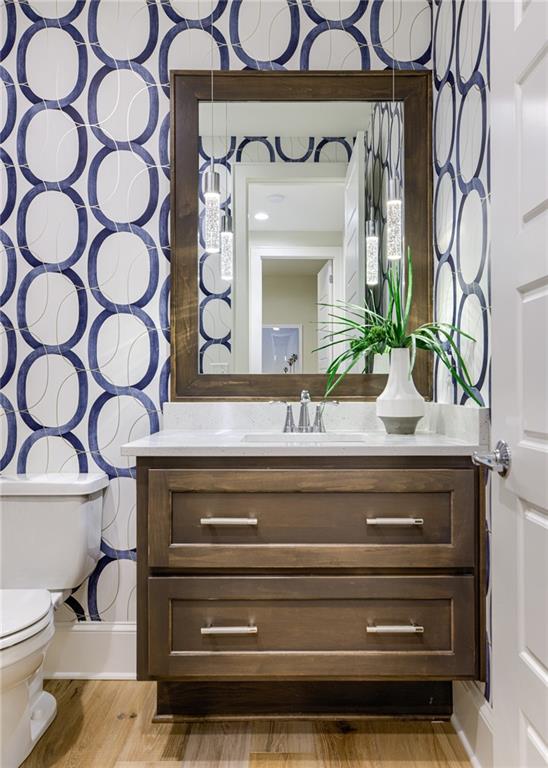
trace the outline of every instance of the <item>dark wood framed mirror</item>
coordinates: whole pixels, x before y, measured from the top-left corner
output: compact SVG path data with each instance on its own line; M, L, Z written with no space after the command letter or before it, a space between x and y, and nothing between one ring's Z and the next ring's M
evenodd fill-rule
M216 400L295 399L302 389L308 389L313 397L322 397L325 389L325 374L306 371L304 361L301 372L248 372L225 360L234 351L230 327L204 341L203 334L204 312L211 294L204 287L204 257L199 240L201 171L208 163L201 135L202 114L206 105L211 105L211 74L207 72L171 71L171 397L172 401L193 400ZM308 104L333 119L363 104L403 104L401 153L405 175L402 197L403 209L403 242L412 252L414 276L414 301L410 324L414 326L432 320L432 134L431 73L426 71L338 71L215 71L214 76L214 100L208 125L212 140L211 152L217 161L212 123L214 115L226 115L238 105L256 104L265 118L272 114L272 136L277 137L276 115L280 104L305 103L299 112L304 115ZM387 375L380 373L348 374L333 395L338 399L374 399L383 391ZM414 370L415 383L425 397L432 397L432 363L430 355L419 353ZM233 312L232 292L238 290L238 272L236 268L231 284L216 290L222 306ZM208 363L209 367L217 365L219 373L205 372L204 356L216 345L225 355L225 359ZM227 116L221 128L228 147L232 145L232 130ZM250 132L257 142L263 134L246 130L240 119L239 134L246 140ZM325 137L315 147L313 159L320 157ZM331 138L353 151L351 141ZM268 270L280 269L280 263L271 263ZM279 194L269 194L272 200L286 197ZM247 349L253 349L253 340L246 339ZM311 178L310 189L318 185ZM245 215L251 219L251 207ZM254 293L249 282L249 296Z

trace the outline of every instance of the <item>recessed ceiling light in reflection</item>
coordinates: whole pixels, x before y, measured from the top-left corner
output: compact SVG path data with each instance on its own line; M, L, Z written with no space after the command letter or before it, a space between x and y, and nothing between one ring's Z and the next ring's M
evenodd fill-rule
M269 219L269 214L265 212L262 211L258 212L254 215L255 220L260 221L265 221Z
M282 203L285 199L285 195L277 193L275 193L267 196L267 200L271 203L278 204L278 203Z

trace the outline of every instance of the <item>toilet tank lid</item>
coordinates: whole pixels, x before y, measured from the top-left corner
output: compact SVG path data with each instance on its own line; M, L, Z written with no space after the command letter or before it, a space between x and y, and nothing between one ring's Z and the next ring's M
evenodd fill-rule
M87 495L103 489L109 484L108 476L103 473L45 473L41 474L26 474L0 475L0 496L61 495Z

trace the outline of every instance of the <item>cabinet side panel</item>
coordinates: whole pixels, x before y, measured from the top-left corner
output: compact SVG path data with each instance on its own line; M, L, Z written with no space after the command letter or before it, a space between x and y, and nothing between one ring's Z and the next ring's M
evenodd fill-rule
M148 666L148 592L147 587L148 569L148 468L144 460L138 459L137 464L137 593L137 680L150 680Z

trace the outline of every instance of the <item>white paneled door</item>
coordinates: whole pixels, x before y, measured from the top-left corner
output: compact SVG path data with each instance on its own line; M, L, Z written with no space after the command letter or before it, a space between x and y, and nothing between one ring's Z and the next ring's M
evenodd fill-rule
M512 467L507 477L493 476L492 539L494 759L495 768L546 768L548 764L548 2L544 0L495 0L491 5L492 202L492 325L493 335L492 432L494 440L506 439L512 452Z

